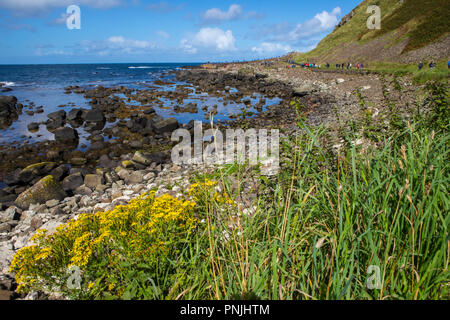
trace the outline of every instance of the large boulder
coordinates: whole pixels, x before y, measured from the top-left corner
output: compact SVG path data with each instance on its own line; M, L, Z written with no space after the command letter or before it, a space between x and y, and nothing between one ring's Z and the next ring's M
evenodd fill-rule
M15 185L20 183L20 179L19 177L21 171L23 171L19 168L10 173L6 176L5 175L4 182L8 185Z
M64 164L62 164L54 169L48 174L50 174L56 179L60 181L68 175L70 169L68 165Z
M94 189L101 185L103 185L105 181L104 180L103 176L96 174L87 174L85 177L84 182L85 186L90 187L88 188Z
M296 97L303 97L312 93L316 92L317 90L316 86L312 84L308 83L305 83L293 89L292 95Z
M54 133L56 142L67 143L77 143L79 138L77 130L74 129L69 127L58 128Z
M85 121L90 122L105 122L106 120L104 115L101 109L94 109L88 111L85 116Z
M15 253L12 246L7 242L3 242L1 243L0 244L0 273L6 274L8 273L11 262Z
M12 123L14 121L18 119L18 111L16 107L17 102L17 98L13 96L0 96L0 129L5 129L9 127Z
M151 155L142 153L143 152L137 151L134 155L132 159L133 161L143 165L148 166L153 162Z
M40 124L35 122L31 122L33 123L29 123L27 126L28 131L33 132L31 133L38 131L40 126Z
M46 127L48 131L53 132L58 129L64 127L65 123L66 122L62 119L51 119L46 122Z
M17 220L19 220L22 212L22 210L14 206L10 206L6 211L2 212L0 212L0 222L2 223Z
M132 159L133 162L136 163L140 164L144 166L149 166L153 163L159 164L164 163L169 159L169 155L168 154L163 152L147 153L143 153L139 151L136 151Z
M168 118L161 121L157 122L153 124L153 127L156 133L160 134L168 132L171 132L175 130L179 127L178 121L174 118Z
M28 183L33 180L39 177L45 176L46 175L58 165L54 162L40 162L42 163L38 163L30 165L22 170L20 172L18 176L19 181L26 183Z
M16 194L7 194L5 195L0 195L0 204L4 205L7 204L11 204L16 200L17 196Z
M46 201L54 199L59 200L63 200L66 195L61 185L52 175L48 175L40 180L30 188L25 191L19 195L15 202L17 206L23 209L28 209L31 204L44 204Z
M55 112L54 112L47 115L48 118L54 120L65 120L66 118L66 112L64 110L60 110Z
M75 190L82 185L83 185L84 181L82 174L79 172L70 175L63 179L62 186L65 191L73 191Z
M75 157L71 159L70 162L73 166L77 166L78 167L83 166L87 163L87 159L85 158L77 157Z
M129 184L139 184L143 182L143 177L144 175L142 171L132 171L129 175L125 180L126 183Z
M82 115L83 114L82 109L74 109L70 110L67 116L67 120L72 121L76 121L81 119Z

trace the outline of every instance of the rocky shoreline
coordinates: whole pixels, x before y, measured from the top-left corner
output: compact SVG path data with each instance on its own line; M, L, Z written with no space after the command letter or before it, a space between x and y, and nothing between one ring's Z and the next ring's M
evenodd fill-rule
M50 231L80 214L111 210L118 205L122 205L139 195L152 189L158 188L158 193L171 193L176 196L182 188L188 188L190 175L201 168L197 166L179 166L171 163L170 151L174 143L170 141L171 132L180 126L193 131L193 121L183 125L173 118L164 119L155 114L154 105L160 102L162 98L171 99L181 106L192 89L184 85L177 85L175 91L139 90L135 93L126 87L109 88L99 87L90 91L77 87L67 87L66 91L81 94L90 99L92 110L72 109L69 113L59 111L48 115L48 121L38 125L45 125L55 133L55 140L17 146L0 147L0 179L8 185L0 191L0 298L15 298L13 277L8 272L10 262L15 252L27 245L30 239L37 229L42 228ZM287 70L282 67L268 69L258 62L243 65L224 65L215 70L192 69L178 71L175 79L191 84L199 91L218 96L226 100L249 104L244 97L258 93L268 97L279 97L281 102L262 110L263 98L253 107L261 111L249 117L241 116L231 120L215 122L217 127L279 128L284 136L294 135L298 128L296 122L297 110L289 102L295 98L305 106L304 113L309 124L332 127L336 121L336 108L343 117L353 117L359 110L358 101L352 93L356 87L364 89L374 100L374 108L380 108L384 101L381 95L381 84L377 75L313 74L306 70ZM17 100L10 97L0 97L0 117L4 123L12 122L28 106L17 106ZM90 133L91 146L85 151L77 149L78 139L77 125ZM180 107L180 112L194 112L200 107L193 104ZM131 108L127 106L127 101L139 101L140 105ZM214 117L214 106L207 106L207 112ZM110 98L118 92L124 97ZM407 88L406 96L413 89ZM105 135L111 138L105 141Z

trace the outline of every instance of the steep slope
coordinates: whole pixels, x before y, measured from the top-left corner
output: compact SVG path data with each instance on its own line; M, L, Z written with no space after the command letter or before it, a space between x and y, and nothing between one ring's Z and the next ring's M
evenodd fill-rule
M336 63L347 62L379 62L414 63L420 60L432 60L437 61L450 58L450 1L446 0L365 0L342 19L334 31L322 40L315 49L310 52L296 55L297 60L308 59L323 62L327 61ZM368 29L366 23L371 13L366 13L369 5L378 5L381 10L381 29L375 30Z

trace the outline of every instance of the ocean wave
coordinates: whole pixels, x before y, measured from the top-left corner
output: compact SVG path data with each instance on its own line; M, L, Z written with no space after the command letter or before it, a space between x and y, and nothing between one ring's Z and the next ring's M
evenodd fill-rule
M127 68L132 69L149 69L153 67L145 66L130 66Z
M99 70L111 70L111 68L107 67L99 67L95 69Z
M0 80L0 84L4 87L8 87L15 86L16 84L15 82L1 81Z
M168 67L160 66L131 66L127 68L132 69L164 69Z

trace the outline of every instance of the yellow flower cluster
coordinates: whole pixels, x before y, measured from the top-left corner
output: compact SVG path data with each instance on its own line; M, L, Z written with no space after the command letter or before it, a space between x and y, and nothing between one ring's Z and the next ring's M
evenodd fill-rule
M217 181L213 181L206 178L203 181L192 184L189 189L188 193L196 202L204 200L214 200L217 204L222 205L228 205L235 206L235 203L229 196L226 192L220 192L220 193L215 190L218 183Z
M197 220L194 216L195 203L185 199L178 199L168 195L156 197L154 191L132 200L127 206L118 206L114 210L92 214L82 214L78 218L58 227L55 233L48 235L45 230L39 230L32 240L34 244L17 252L11 264L10 271L16 273L16 277L21 293L34 289L40 289L39 285L49 287L48 282L66 273L68 267L77 266L84 271L101 263L106 263L105 267L113 268L123 261L132 261L137 258L143 259L148 263L163 258L174 251L173 249L193 231L197 225ZM117 288L113 283L109 283L106 287L111 290ZM92 288L95 281L90 281L87 287Z
M212 181L206 178L205 177L204 181L196 183L193 183L190 187L189 191L189 195L194 196L195 196L202 192L206 192L210 190L217 185L217 181Z

